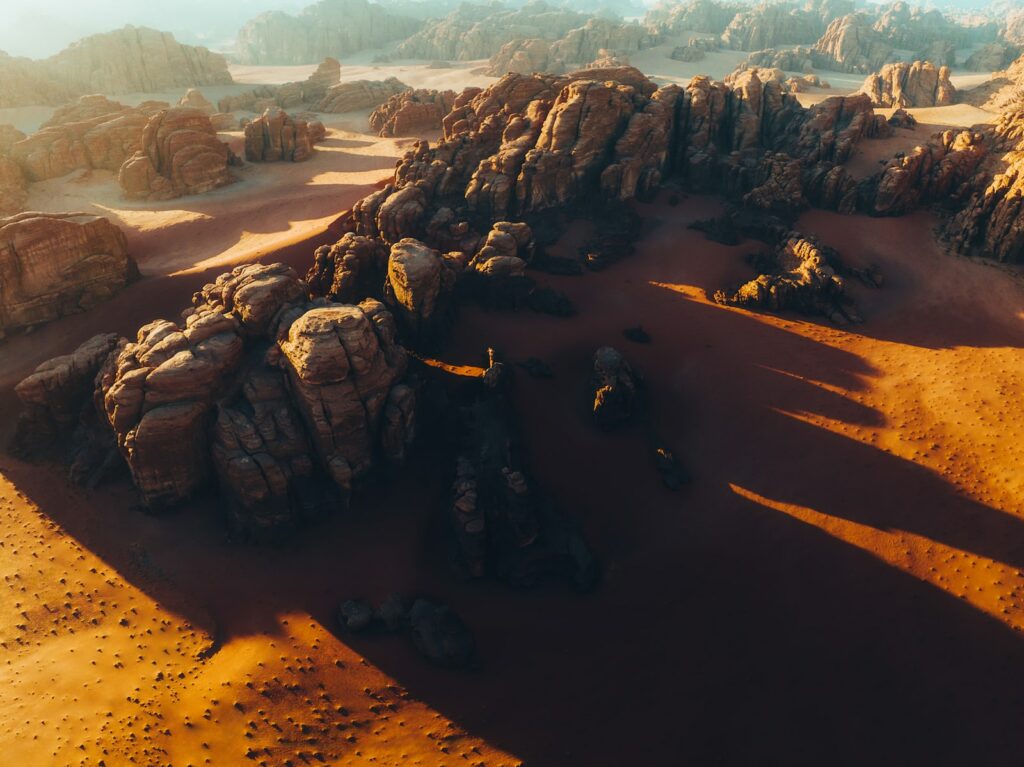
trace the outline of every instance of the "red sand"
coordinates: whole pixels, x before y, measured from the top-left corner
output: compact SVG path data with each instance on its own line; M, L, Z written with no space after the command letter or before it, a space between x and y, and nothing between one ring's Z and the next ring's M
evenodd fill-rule
M132 753L139 764L247 764L246 748L268 764L326 764L649 765L678 764L1006 764L1018 762L1024 695L1022 499L1024 294L1018 280L1002 270L947 256L932 244L928 214L886 221L811 212L800 223L856 264L877 261L888 278L883 291L854 288L868 322L848 332L796 317L748 313L709 304L703 293L749 276L741 257L757 244L726 248L684 227L718 210L718 202L691 196L680 207L644 206L650 229L635 256L599 274L547 279L571 295L581 314L571 319L465 310L443 363L476 366L490 344L513 360L539 356L556 372L552 382L517 375L516 394L535 475L584 525L606 571L599 591L581 598L558 586L528 593L452 580L435 539L434 516L448 469L439 456L423 448L400 479L367 489L351 515L310 530L281 551L225 545L210 501L162 519L139 514L125 485L90 493L65 487L55 471L0 458L1 572L1 714L4 754L25 764L96 764L106 746L110 766ZM395 591L433 593L451 602L475 631L484 663L477 674L448 673L425 666L399 639L346 640L332 633L334 607L350 595L378 599ZM678 495L661 488L641 433L599 434L589 425L585 390L591 352L607 342L619 346L648 379L657 426L695 479ZM34 333L46 345L67 345L113 323L120 331L184 305L202 276L141 283L98 311ZM130 656L125 668L84 665L95 649ZM631 344L620 331L641 322L654 338L647 347ZM66 681L55 699L31 697L54 677ZM137 619L153 627L155 638L133 639ZM6 390L21 371L8 358L2 383ZM19 364L32 348L31 337L16 340ZM306 264L312 242L285 254ZM51 605L20 618L18 602ZM84 634L71 610L99 623ZM128 602L143 616L118 625ZM197 646L218 649L207 661L193 659ZM115 693L96 696L94 679ZM97 599L118 603L97 613Z

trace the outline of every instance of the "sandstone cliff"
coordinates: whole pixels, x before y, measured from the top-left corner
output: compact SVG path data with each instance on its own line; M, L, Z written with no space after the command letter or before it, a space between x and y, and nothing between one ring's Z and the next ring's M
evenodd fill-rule
M955 102L956 90L949 78L950 72L947 66L937 67L929 62L916 61L912 63L902 62L886 65L877 73L870 75L865 81L859 92L867 94L875 106L896 108L946 106Z
M373 112L370 117L370 129L384 137L416 136L426 132L441 130L442 121L454 104L456 94L452 91L443 91L418 89L403 92L392 97Z

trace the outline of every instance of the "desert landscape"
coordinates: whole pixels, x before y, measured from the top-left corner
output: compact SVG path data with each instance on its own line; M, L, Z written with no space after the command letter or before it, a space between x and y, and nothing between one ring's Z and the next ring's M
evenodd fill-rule
M1024 714L1024 178L1024 3L687 0L462 4L440 0L184 3L174 19L156 7L120 10L53 0L13 9L0 68L0 759L13 765L263 765L1019 765Z

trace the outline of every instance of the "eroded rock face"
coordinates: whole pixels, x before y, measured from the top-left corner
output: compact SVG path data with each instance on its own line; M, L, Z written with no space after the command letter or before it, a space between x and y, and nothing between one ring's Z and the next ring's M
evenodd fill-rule
M179 101L177 106L197 109L206 113L212 116L217 111L215 106L205 97L199 89L195 88L189 88L185 95Z
M134 200L165 200L186 195L197 194L231 183L234 179L228 168L235 160L228 146L219 140L208 115L198 110L181 107L158 112L149 119L142 134L141 148L125 161L119 172L118 180L125 197Z
M155 93L181 87L232 84L225 58L206 49L178 43L171 34L150 29L127 26L122 29L85 38L48 59L36 61L0 56L0 70L5 84L0 97L0 108L39 104L59 104L85 94Z
M387 270L389 251L388 247L380 238L357 235L351 232L346 234L332 246L322 246L314 253L314 263L306 278L312 293L326 297L333 301L352 304L374 295L382 288Z
M774 311L794 311L810 315L823 315L838 324L861 321L846 290L844 278L841 273L847 271L835 250L822 245L812 238L792 232L773 252L754 259L755 267L762 272L759 277L743 285L732 295L719 291L713 296L717 302L730 305ZM874 271L865 271L863 276L875 284L880 284L880 279Z
M28 197L27 180L19 164L10 157L11 146L25 138L25 134L10 125L0 125L0 217L10 216L21 211Z
M441 129L443 119L453 107L456 95L453 91L443 91L419 89L404 92L391 97L370 115L370 129L384 137L414 136Z
M409 338L415 344L428 344L434 341L447 329L456 274L437 251L414 239L406 238L398 241L392 246L388 260L385 290L386 302L392 309L405 337Z
M112 296L137 274L136 266L129 255L124 233L106 218L82 213L57 214L23 213L0 221L0 337L11 330L29 327L92 308Z
M135 108L130 108L101 96L84 96L76 102L59 108L38 132L13 144L10 149L10 158L17 162L28 179L34 181L56 178L81 169L98 169L118 171L124 162L141 148L143 133L155 105L146 103Z
M176 505L217 480L228 501L229 520L237 533L268 538L344 504L354 483L381 462L401 462L415 431L415 390L405 383L406 351L397 343L394 321L382 304L369 298L356 306L308 300L306 286L288 266L250 264L223 275L197 293L182 325L159 320L141 328L134 343L123 342L106 362L97 382L103 410L142 498L154 510Z
M89 339L70 354L54 358L42 364L14 388L22 407L13 440L13 448L19 456L32 458L44 455L73 433L82 416L83 408L91 406L95 379L102 365L117 346L119 339L117 334L101 334Z
M982 72L995 72L1002 71L1012 63L1020 54L1019 46L998 42L993 42L985 45L971 54L962 65L968 70Z
M823 33L826 21L819 14L787 4L771 5L765 4L736 14L722 34L723 46L734 50L753 51L787 45L814 43Z
M688 2L661 6L650 9L645 18L645 23L656 27L665 33L674 35L691 32L721 35L726 29L737 14L747 9L741 4L718 2L714 0L691 0Z
M882 107L895 107L899 108L945 106L954 103L956 90L949 78L950 71L948 66L937 67L929 62L916 61L912 63L902 62L886 65L879 72L868 77L859 91L870 96L873 104Z
M812 50L815 55L815 65L847 72L869 72L877 70L893 56L893 46L878 32L872 27L870 19L863 14L855 13L837 19L830 24L824 34L815 44Z
M245 141L245 160L252 162L272 162L279 161L298 162L308 159L313 154L314 140L307 122L303 120L295 120L282 110L268 110L261 117L246 124L244 131Z
M396 78L393 77L383 81L360 80L337 84L331 87L320 102L315 107L316 111L326 113L343 113L380 106L393 96L411 89Z
M249 21L239 32L236 47L238 60L244 64L285 65L311 64L329 57L341 57L367 49L382 47L388 43L409 37L422 26L418 20L390 12L381 5L363 0L324 0L303 8L296 16L280 11L266 12Z

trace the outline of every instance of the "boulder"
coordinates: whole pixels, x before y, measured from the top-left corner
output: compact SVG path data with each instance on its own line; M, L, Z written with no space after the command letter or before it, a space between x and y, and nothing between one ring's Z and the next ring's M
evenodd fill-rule
M452 91L443 91L418 89L402 92L391 97L371 114L369 120L371 130L383 137L413 136L441 130L443 119L453 107L456 94Z
M245 160L252 162L271 162L278 161L299 162L310 158L313 151L313 138L307 121L293 119L285 112L278 109L272 110L268 109L262 116L248 123L244 128L245 146Z
M946 66L937 67L929 62L916 61L912 63L902 62L886 65L877 73L869 75L859 91L868 95L875 106L897 108L947 106L955 102L956 90L950 80L950 69Z
M343 113L378 107L392 97L410 89L396 78L392 77L382 81L361 80L340 83L331 87L320 101L314 107L315 111L325 113Z
M89 309L110 298L137 275L137 267L129 255L124 233L106 218L84 213L53 214L41 213L23 213L0 221L0 337L15 329L26 328Z
M611 347L602 347L595 352L590 385L592 397L592 414L595 422L601 429L611 429L622 425L630 420L636 412L638 382L629 364L618 350Z

